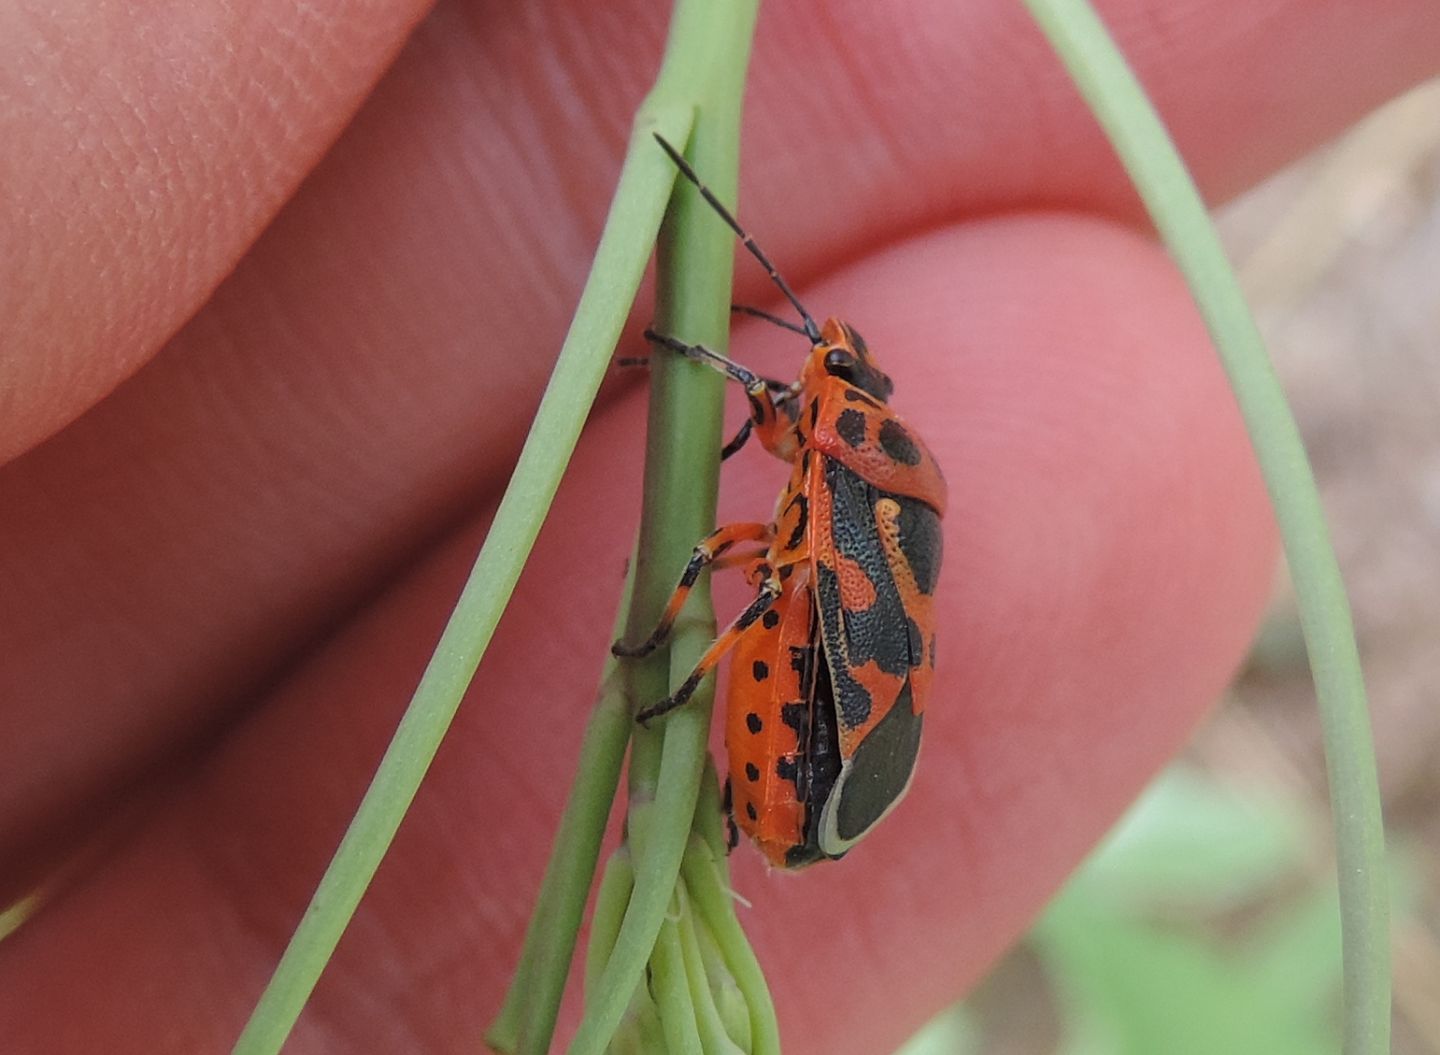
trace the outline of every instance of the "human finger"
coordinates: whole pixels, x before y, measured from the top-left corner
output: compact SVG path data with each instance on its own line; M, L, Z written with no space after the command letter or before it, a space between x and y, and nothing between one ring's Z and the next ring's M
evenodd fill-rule
M1269 585L1275 540L1257 471L1201 324L1160 251L1140 237L1096 221L1040 214L954 227L909 239L801 292L810 305L841 304L897 381L896 407L937 452L952 486L939 597L940 657L917 784L901 808L845 860L794 876L764 873L747 847L732 858L744 917L773 983L789 1051L882 1052L976 977L1011 939L1218 694L1253 630ZM0 1043L15 1050L84 1049L102 1035L111 1051L224 1051L267 978L387 740L484 528L483 518L385 595L297 671L210 758L181 772L144 829L0 948L0 991L14 995L14 1013L0 1017ZM631 393L595 418L458 722L291 1042L293 1050L459 1050L473 1046L513 966L605 649L639 496L639 395ZM748 517L771 503L785 471L756 453L727 463L727 516ZM738 329L750 361L763 369L794 355L794 337L753 323Z

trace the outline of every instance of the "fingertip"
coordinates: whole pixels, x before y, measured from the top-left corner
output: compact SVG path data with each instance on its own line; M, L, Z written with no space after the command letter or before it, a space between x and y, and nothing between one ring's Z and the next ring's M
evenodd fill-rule
M10 336L0 427L0 464L47 437L92 405L144 363L217 286L351 116L427 6L415 0L383 5L356 0L264 0L241 7L213 2L167 7L80 5L14 17L0 41L0 95L17 101L0 116L0 135L7 147L6 196L11 208L0 228L13 270L0 283L11 296L0 302L0 330Z
M806 294L856 324L897 386L892 405L935 451L951 487L939 590L938 662L920 767L908 800L843 862L796 877L765 874L744 856L736 858L738 889L757 905L748 923L785 1013L788 1050L860 1053L893 1049L912 1029L961 993L1018 934L1153 772L1174 752L1222 689L1246 648L1270 588L1276 537L1258 471L1222 371L1183 284L1156 245L1123 227L1067 214L1005 217L928 232L858 262ZM844 1024L834 1015L836 992L847 991Z

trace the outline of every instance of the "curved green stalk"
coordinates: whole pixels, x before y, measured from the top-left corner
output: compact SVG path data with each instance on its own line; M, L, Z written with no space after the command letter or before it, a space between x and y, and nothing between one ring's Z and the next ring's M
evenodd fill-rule
M1086 0L1025 0L1109 136L1169 250L1187 280L1224 365L1248 429L1274 506L1294 584L1322 720L1337 848L1344 964L1344 1051L1349 1055L1381 1055L1389 1050L1390 986L1387 877L1379 791L1364 686L1348 603L1313 478L1299 434L1261 340L1198 192L1160 121L1104 27Z
M574 780L556 835L522 948L522 954L502 1008L485 1040L496 1051L541 1055L548 1050L594 872L631 731L634 722L618 664L612 657L603 667L599 699L586 727ZM602 880L600 906L628 900L632 880L627 849L622 847L611 861ZM611 638L618 637L626 626L634 581L633 554ZM592 948L614 942L610 924L598 911L591 930ZM616 912L612 931L618 932L620 917Z
M728 974L741 995L749 1016L749 1030L752 1040L748 1050L757 1055L779 1055L780 1045L775 1009L763 972L735 914L732 892L719 881L724 878L722 858L715 856L708 842L697 837L686 856L682 870L696 915L712 936L718 951L723 957Z
M679 90L661 98L653 95L640 115L585 290L515 469L484 544L432 658L361 803L282 958L234 1049L235 1055L270 1055L279 1051L390 844L449 725L514 588L604 376L645 269L674 180L673 166L653 144L652 130L684 142L695 112Z
M695 1007L687 981L681 940L677 923L667 918L662 923L649 956L652 970L652 988L666 1042L663 1050L669 1055L702 1055L703 1049Z

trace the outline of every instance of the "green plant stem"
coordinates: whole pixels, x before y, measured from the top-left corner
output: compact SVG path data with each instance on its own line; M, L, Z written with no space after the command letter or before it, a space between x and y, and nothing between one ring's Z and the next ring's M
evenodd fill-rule
M678 924L668 917L662 922L651 954L654 997L666 1039L665 1052L675 1055L701 1055L703 1049L696 1012L687 980Z
M1224 365L1248 429L1274 506L1295 588L1322 720L1337 848L1344 964L1344 1051L1349 1055L1380 1055L1389 1050L1390 984L1387 878L1379 791L1364 685L1348 603L1310 467L1297 428L1260 337L1200 196L1160 121L1097 15L1085 0L1025 0L1109 136L1169 250L1187 280Z
M592 994L570 1050L573 1055L599 1055L642 979L673 893L692 822L706 755L711 688L649 729L637 731L631 752L628 834L634 852L635 884L613 952ZM653 355L643 503L630 636L642 638L654 624L696 541L714 526L724 380L713 371L673 356ZM697 121L687 152L721 198L733 200L737 177L740 103L757 1L681 0L676 7L666 65L685 70L697 103ZM656 329L723 351L727 343L733 244L728 231L689 186L679 185L658 244ZM708 617L708 589L696 590L666 650L628 667L636 701L652 702L687 672L713 632Z
M608 364L642 277L674 179L672 168L650 139L652 128L683 141L694 115L689 105L661 100L646 109L644 126L636 128L590 275L543 398L488 535L435 652L358 809L279 964L235 1046L235 1055L272 1055L280 1049L391 842L448 727L503 612L547 512Z
M701 1044L707 1055L742 1055L728 1035L714 997L713 987L721 981L710 978L706 962L702 952L694 915L688 903L685 886L682 882L677 888L677 899L681 907L675 925L683 958L683 977L687 980Z
M604 664L599 698L586 728L573 784L555 838L524 941L520 960L500 1012L485 1039L494 1050L529 1055L543 1055L548 1050L607 822L634 720L617 660L611 659ZM619 637L627 623L634 579L633 555L611 637ZM623 893L618 894L622 904L629 896L628 865Z
M596 898L597 907L592 917L584 976L584 992L587 999L597 985L612 951L623 920L624 906L628 903L634 880L632 860L629 847L622 845L612 855L603 874Z
M685 859L683 873L695 913L708 929L725 961L726 967L743 997L749 1012L752 1042L749 1050L755 1055L779 1055L780 1043L774 1005L762 970L735 914L732 894L719 881L724 878L722 859L714 856L707 842L697 837Z

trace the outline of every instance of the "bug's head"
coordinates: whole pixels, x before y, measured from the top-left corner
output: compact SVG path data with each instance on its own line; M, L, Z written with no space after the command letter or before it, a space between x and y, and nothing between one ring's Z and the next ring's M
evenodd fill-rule
M817 380L823 375L837 377L855 386L881 402L887 402L893 390L893 382L875 363L864 340L849 324L831 317L822 326L820 339L813 347L806 369L807 377Z

